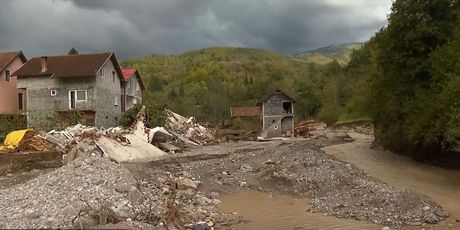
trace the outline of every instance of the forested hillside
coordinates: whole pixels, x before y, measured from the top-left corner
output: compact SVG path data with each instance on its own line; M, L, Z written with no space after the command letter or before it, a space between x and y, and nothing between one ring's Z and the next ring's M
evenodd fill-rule
M335 60L339 62L343 67L349 62L351 53L355 50L362 47L363 43L356 42L354 43L349 43L345 44L333 45L309 51L299 53L294 55L294 57L305 60L312 63L321 64L327 64Z
M359 93L354 95L360 101L364 101L370 115L373 119L377 129L376 138L383 144L395 150L411 151L419 153L439 154L443 152L460 152L460 22L458 18L458 0L438 0L430 1L408 0L398 0L393 3L392 12L389 16L389 25L381 30L360 50L354 53L347 70L360 72L357 82L361 86L353 87L359 91L361 87L369 97L360 97ZM368 85L367 89L361 84Z
M332 89L336 87L329 83L342 71L337 62L324 66L320 66L295 60L290 57L264 50L240 48L209 48L201 50L194 51L175 56L155 55L139 58L130 59L122 63L123 66L133 66L138 68L145 82L147 89L144 96L146 103L152 103L163 104L180 113L197 117L203 121L208 121L221 125L228 121L229 115L229 107L234 106L255 106L259 100L275 89L279 88L298 99L295 112L300 117L314 116L320 112L324 98L330 101L330 97L324 97L325 94L331 94L335 101L336 96Z

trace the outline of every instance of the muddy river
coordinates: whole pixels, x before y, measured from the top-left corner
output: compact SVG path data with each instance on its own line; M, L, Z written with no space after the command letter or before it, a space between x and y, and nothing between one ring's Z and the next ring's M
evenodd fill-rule
M450 215L449 219L436 225L410 226L401 228L405 230L426 229L460 229L460 223L455 221L460 219L460 171L443 169L413 161L408 158L384 151L380 151L369 149L374 137L352 133L351 136L357 140L355 142L325 147L323 150L328 154L332 155L341 160L348 162L365 171L369 175L400 189L410 189L431 197L443 207ZM382 229L383 226L347 219L341 219L316 213L308 213L309 201L283 195L273 195L252 191L244 191L240 193L225 195L221 198L223 202L220 207L223 212L230 213L237 213L250 222L238 225L237 229L295 229L299 230L314 229Z

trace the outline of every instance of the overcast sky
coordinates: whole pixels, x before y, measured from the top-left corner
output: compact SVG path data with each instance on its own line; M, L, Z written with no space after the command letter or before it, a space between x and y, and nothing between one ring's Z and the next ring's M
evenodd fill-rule
M295 53L330 45L366 40L387 23L386 17L391 7L391 0L84 0L80 1L40 0L2 0L0 10L0 51L15 50L22 50L28 58L35 56L61 54L66 53L71 46L82 52L92 52L115 51L120 59L154 53L175 54L190 50L216 46L231 46L261 48L284 53Z

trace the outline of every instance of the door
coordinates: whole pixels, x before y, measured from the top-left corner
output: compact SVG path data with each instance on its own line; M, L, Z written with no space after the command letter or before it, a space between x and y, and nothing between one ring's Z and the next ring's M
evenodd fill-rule
M72 90L73 91L69 91L69 109L74 110L76 106L76 91Z

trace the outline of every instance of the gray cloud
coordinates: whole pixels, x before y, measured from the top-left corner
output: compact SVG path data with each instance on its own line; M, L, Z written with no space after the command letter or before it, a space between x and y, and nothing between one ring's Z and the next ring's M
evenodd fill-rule
M131 56L146 55L152 53L179 53L189 50L213 46L237 46L267 49L285 53L294 53L327 45L366 40L381 27L387 25L386 16L391 6L391 0L229 0L225 1L207 0L98 0L60 1L54 0L30 1L4 0L0 9L0 50L23 50L28 57L66 53L71 46L82 52L98 52L110 50L114 51L123 59Z

